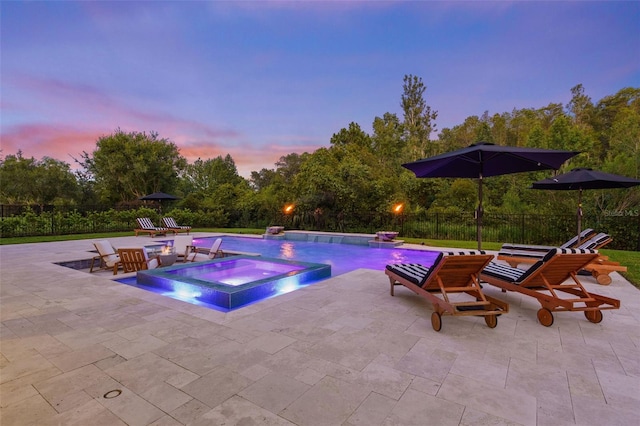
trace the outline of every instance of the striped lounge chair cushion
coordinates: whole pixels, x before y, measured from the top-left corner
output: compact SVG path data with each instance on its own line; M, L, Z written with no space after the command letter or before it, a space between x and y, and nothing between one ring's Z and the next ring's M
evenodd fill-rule
M478 251L472 250L463 250L459 251L443 251L442 254L444 256L467 255L483 255L487 253L483 250Z
M520 246L522 247L514 246L503 246L499 252L497 256L511 257L515 257L535 259L539 259L543 258L548 251L554 249L554 247L544 246Z
M501 263L491 262L482 272L487 275L494 277L507 282L518 284L524 281L532 274L540 268L549 260L558 254L574 254L597 253L595 250L580 249L554 248L544 255L545 256L526 270L511 267Z
M405 264L392 264L386 265L386 269L403 278L421 287L422 287L429 276L431 271L434 267L427 267L423 265L414 263L407 263Z
M191 229L191 227L189 226L184 226L178 225L174 218L170 217L166 217L162 219L164 225L169 228L182 229Z
M168 228L155 227L151 220L148 218L138 218L137 221L141 229L149 230L162 231L166 231L167 229Z
M604 233L600 233L586 241L582 242L578 248L583 249L595 249L605 244L609 240L611 240L611 238L608 234Z
M542 258L546 253L555 246L532 245L518 244L511 244L507 243L502 245L499 255L506 256L538 258ZM586 237L594 233L593 229L587 228L580 233L580 239L583 244L577 248L593 248L591 247L581 247L589 240L585 240ZM575 236L560 246L560 248L570 248L576 245L578 241L578 236Z
M562 248L571 248L575 246L578 242L578 236L575 236L569 240L565 243L560 246ZM594 233L593 229L589 228L587 228L580 233L580 242L584 242L585 238L590 235Z
M483 251L448 251L446 252L440 252L436 259L431 267L427 267L423 265L414 263L406 264L392 264L386 265L386 269L400 276L421 287L423 287L435 266L440 262L442 258L447 256L464 255L487 254Z

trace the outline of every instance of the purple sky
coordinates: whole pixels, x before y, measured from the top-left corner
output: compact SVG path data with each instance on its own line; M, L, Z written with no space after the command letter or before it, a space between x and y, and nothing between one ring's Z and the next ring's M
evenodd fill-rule
M462 2L321 2L93 1L89 2L1 1L0 6L1 53L0 60L1 155L15 154L20 149L27 158L49 156L70 163L83 151L93 151L97 138L115 131L154 131L176 143L189 162L232 154L241 175L248 177L251 171L273 167L280 156L329 146L330 137L353 121L369 133L374 118L390 111L402 117L400 102L404 74L420 76L427 87L425 100L438 113L437 130L461 124L467 116L508 112L516 108L535 108L571 100L570 89L580 83L594 102L625 87L640 87L640 2Z

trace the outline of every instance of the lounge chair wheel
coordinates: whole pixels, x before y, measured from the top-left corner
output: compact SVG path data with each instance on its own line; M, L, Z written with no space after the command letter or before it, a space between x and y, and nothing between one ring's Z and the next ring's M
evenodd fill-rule
M550 310L546 308L541 308L537 313L537 317L540 323L541 324L546 327L550 327L553 324L554 320L553 316Z
M441 315L437 312L433 312L431 316L431 320L433 329L437 332L441 331L442 324Z
M603 315L601 311L599 310L595 310L591 311L584 311L585 316L590 322L595 323L600 323L603 319Z
M598 273L594 271L592 274L600 285L610 285L612 281L611 277L607 274L603 273Z
M497 315L485 315L484 318L486 325L490 328L494 328L497 326L498 320Z

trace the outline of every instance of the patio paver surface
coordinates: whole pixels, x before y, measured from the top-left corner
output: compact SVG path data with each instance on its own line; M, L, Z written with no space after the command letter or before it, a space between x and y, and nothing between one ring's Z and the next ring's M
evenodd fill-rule
M0 424L5 425L200 425L223 424L297 425L632 425L640 419L640 291L614 272L611 286L599 286L591 276L580 277L587 290L622 300L620 309L603 311L604 319L600 324L589 323L581 312L557 312L552 327L542 327L536 320L537 300L484 285L485 293L509 302L510 313L500 316L496 329L489 329L481 317L444 317L441 333L431 329L429 303L403 287L396 287L396 297L390 297L388 278L380 271L362 269L227 313L196 306L115 282L110 272L92 273L65 268L54 263L93 257L91 240L0 246ZM117 247L143 246L165 238L142 236L109 239Z

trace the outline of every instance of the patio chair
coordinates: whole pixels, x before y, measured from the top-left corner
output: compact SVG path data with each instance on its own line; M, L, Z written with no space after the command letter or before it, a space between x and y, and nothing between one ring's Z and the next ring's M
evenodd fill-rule
M225 257L225 253L220 249L222 243L222 239L218 237L214 242L211 248L196 247L194 255L191 257L191 261L194 262L214 259L220 257Z
M187 232L187 236L191 230L191 226L179 225L178 225L173 217L163 217L162 222L164 226L165 227L174 231L177 233L180 232Z
M505 291L515 291L536 298L542 306L537 313L538 321L545 326L551 326L554 320L552 312L573 311L584 311L584 315L590 322L597 323L601 322L603 318L601 310L608 309L618 309L621 301L588 292L577 278L578 272L597 259L598 255L597 251L588 249L565 249L557 248L551 250L540 260L527 270L518 269L496 262L492 262L484 268L480 274L480 279Z
M193 237L188 235L175 235L173 242L173 247L177 256L177 260L182 260L182 262L186 262L191 261L190 257L192 257L197 254L193 245Z
M487 296L483 292L478 279L478 274L493 259L493 255L487 255L483 251L477 252L470 251L458 253L448 252L440 253L432 267L426 267L419 264L391 264L386 266L385 273L390 279L390 294L394 297L394 286L402 285L428 300L433 305L434 311L431 316L432 327L436 331L440 331L442 324L441 315L464 316L483 316L487 326L493 328L497 326L497 316L508 312L508 304L500 300Z
M153 223L150 218L137 218L136 220L138 224L138 228L134 230L136 238L139 233L148 233L152 238L156 235L165 235L169 232L173 232L175 236L176 232L177 231L162 227L156 227Z
M160 262L157 256L149 259L147 252L144 248L121 248L117 250L123 270L123 272L127 273L150 269L154 269L160 266Z
M512 267L517 267L520 263L531 264L535 263L544 257L554 247L540 246L530 246L512 245L504 244L498 254L497 259L505 261ZM609 285L612 281L609 274L612 272L626 272L627 268L618 262L612 261L602 254L598 254L597 258L583 269L591 274L600 285ZM571 248L597 250L604 246L613 240L608 234L600 233L595 234L592 230L584 230L587 231L592 231L591 236L575 247L560 247L563 248Z
M120 259L114 247L106 240L100 240L93 243L93 244L98 252L98 256L94 256L91 261L90 272L91 274L94 270L95 262L98 261L98 265L100 269L112 269L115 276L120 266Z

